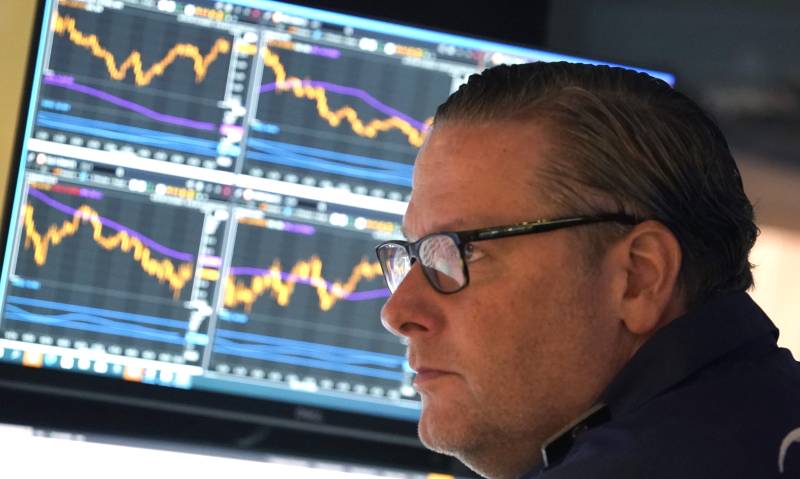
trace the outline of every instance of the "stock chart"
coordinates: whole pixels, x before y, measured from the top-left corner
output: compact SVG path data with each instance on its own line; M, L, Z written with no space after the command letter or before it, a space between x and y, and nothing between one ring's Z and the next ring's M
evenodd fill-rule
M402 67L396 59L376 57L365 53L283 41L268 41L262 50L263 70L255 116L251 123L246 158L250 167L262 162L279 165L298 174L311 174L318 178L334 179L345 177L369 184L386 184L398 187L410 187L411 164L430 124L433 107L448 94L452 79L444 73Z
M164 351L179 354L182 350L188 317L182 303L190 298L203 219L203 214L183 208L160 204L116 192L61 183L56 185L32 184L23 208L21 237L14 273L22 287L9 297L6 319L26 323L25 330L52 337L69 337L86 343ZM179 218L184 227L180 229L170 228Z
M44 139L66 134L78 139L78 144L107 149L129 149L143 156L232 170L242 132L241 114L235 114L246 100L245 86L250 68L248 57L237 53L237 38L223 30L211 31L205 28L175 21L174 17L144 13L121 15L109 10L99 13L61 7L55 14L52 26L52 42L48 67L43 78L41 109L37 115L38 135Z
M291 375L316 383L333 382L342 387L394 388L403 378L403 347L383 330L378 320L380 308L388 293L382 281L381 271L372 254L373 244L365 235L306 224L296 224L259 218L239 218L235 246L223 294L224 311L220 314L215 336L213 367L234 368L239 365L263 375Z

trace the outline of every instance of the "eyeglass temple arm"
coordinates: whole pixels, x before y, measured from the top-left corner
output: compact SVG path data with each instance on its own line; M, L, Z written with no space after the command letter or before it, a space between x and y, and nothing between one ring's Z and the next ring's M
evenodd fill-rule
M494 238L528 234L532 232L545 232L568 227L600 222L606 222L613 221L625 224L636 224L642 221L632 216L624 214L605 214L603 215L558 219L554 220L543 220L523 223L496 228L488 230L483 229L464 232L460 235L460 239L465 242L470 241L488 240Z

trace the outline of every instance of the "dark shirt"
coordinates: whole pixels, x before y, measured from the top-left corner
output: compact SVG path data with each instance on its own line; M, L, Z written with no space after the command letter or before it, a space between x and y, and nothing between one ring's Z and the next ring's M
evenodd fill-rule
M716 299L675 320L660 330L644 344L608 387L597 406L542 447L543 464L522 477L539 479L714 478L800 478L800 364L793 359L790 352L777 346L778 329L746 293L740 293Z

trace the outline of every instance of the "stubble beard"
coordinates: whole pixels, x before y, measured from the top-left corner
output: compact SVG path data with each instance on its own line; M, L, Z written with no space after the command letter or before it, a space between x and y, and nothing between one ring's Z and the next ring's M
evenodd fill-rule
M446 416L440 411L426 411L425 401L423 397L423 412L418 429L420 440L430 450L456 458L472 470L484 477L495 478L516 478L520 471L511 465L517 460L509 461L512 451L519 449L521 445L530 441L528 434L521 434L522 431L511 431L497 424L492 419L465 405L449 404ZM538 457L536 448L529 449L530 456ZM439 412L438 417L428 416ZM523 418L515 418L515 421L524 421Z

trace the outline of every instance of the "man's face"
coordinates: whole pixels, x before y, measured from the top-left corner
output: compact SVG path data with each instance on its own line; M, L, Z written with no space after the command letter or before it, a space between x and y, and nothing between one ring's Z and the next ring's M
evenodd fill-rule
M500 476L519 473L539 462L538 450L544 440L591 406L619 365L612 349L623 333L606 300L609 285L604 283L602 263L590 271L582 258L581 243L573 228L549 232L474 243L473 259L468 264L471 284L456 294L444 295L433 290L416 264L383 309L382 320L386 328L407 340L409 363L418 373L414 383L422 398L422 413L419 426L420 439L430 448L457 456L480 473ZM582 211L563 211L536 189L537 171L552 155L544 129L531 123L495 122L469 125L458 123L438 125L417 157L413 193L403 224L410 241L434 232L463 230L586 213Z

